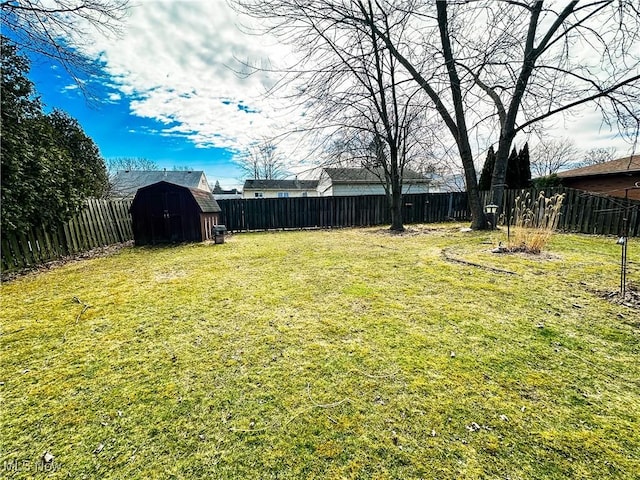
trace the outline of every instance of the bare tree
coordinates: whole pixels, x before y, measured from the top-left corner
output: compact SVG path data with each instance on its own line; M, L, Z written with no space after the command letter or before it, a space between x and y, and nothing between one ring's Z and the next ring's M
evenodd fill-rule
M269 0L258 2L247 0L240 2L261 18L274 19L274 28L285 35L297 35L298 19L323 25L340 26L341 30L372 31L424 91L455 141L464 170L474 228L486 228L487 224L480 201L471 140L485 134L492 137L486 144L498 143L492 180L492 202L501 206L505 181L507 161L515 136L542 128L543 121L558 114L569 113L588 102L602 111L604 121L629 137L637 137L640 126L640 54L636 46L640 43L640 11L636 0L595 0L583 3L576 1L548 5L542 0L531 1L419 2L415 0L355 0L351 2L324 0L301 2L294 0Z
M531 169L535 176L542 177L550 175L566 169L575 165L578 159L579 152L572 139L566 138L561 139L556 139L542 140L532 149L531 156Z
M418 161L425 158L424 151L428 150L430 133L426 123L425 101L418 86L411 82L399 68L398 62L372 28L354 29L332 28L330 21L323 22L321 11L320 15L311 19L308 26L322 38L322 43L314 46L313 56L322 55L323 72L314 72L312 85L321 92L316 97L317 110L314 118L320 123L326 125L330 139L337 135L342 139L340 155L361 166L378 176L387 196L391 215L391 231L404 231L402 215L402 190L405 170L411 166L418 169ZM325 86L329 81L338 82L340 87L327 91Z
M580 162L580 166L589 166L604 163L613 160L615 157L617 149L614 147L609 147L607 148L601 147L599 148L593 148L588 150L585 154L583 158Z
M640 107L638 103L640 58L636 46L640 38L640 18L637 1L596 1L580 4L574 0L558 9L540 0L534 2L435 2L435 8L429 3L408 2L402 7L421 20L419 34L423 47L416 56L394 37L386 36L387 45L433 100L457 144L465 171L475 227L485 227L479 203L476 199L475 176L468 134L469 130L483 125L498 134L498 147L492 179L493 203L501 206L509 151L517 134L539 126L545 119L588 103L598 106L608 124L617 124L621 132L637 138L640 127ZM374 23L375 19L367 16L363 1L363 22ZM432 51L434 56L427 61L424 55Z
M421 88L409 77L371 25L340 23L330 16L327 3L319 2L302 6L295 2L238 2L244 11L261 18L271 18L276 22L275 33L304 53L302 61L288 71L287 84L295 87L294 99L305 112L309 130L327 144L325 150L330 154L325 164L364 167L379 178L387 196L392 219L391 230L404 231L402 216L402 190L405 168L423 166L428 155L431 133L425 107L427 103ZM357 5L342 4L343 13L351 15L359 14ZM370 4L370 16L378 7ZM382 25L388 35L392 26Z
M107 160L107 168L110 173L114 173L119 170L134 171L139 170L143 171L150 170L159 170L159 166L155 161L141 157L116 157Z
M121 24L127 12L128 0L7 0L0 3L2 31L10 32L10 37L22 50L50 58L61 65L84 91L83 77L96 72L94 60L86 58L82 51L90 29L107 36L119 34Z
M272 140L264 139L262 141L252 144L241 157L241 167L246 177L253 179L263 179L270 180L283 178L287 176L286 164L276 145Z

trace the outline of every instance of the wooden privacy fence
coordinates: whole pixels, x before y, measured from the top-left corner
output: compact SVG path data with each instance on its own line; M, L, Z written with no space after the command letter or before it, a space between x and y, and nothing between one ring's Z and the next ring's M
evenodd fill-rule
M225 224L228 230L235 232L257 230L293 229L310 228L333 228L383 225L392 222L386 196L368 195L366 196L276 198L270 199L233 199L217 200L221 208L221 223ZM440 222L448 220L467 220L469 216L466 193L456 192L454 193L412 194L403 196L403 220L407 223L419 223Z
M544 189L512 190L505 191L501 212L505 212L502 218L502 224L506 225L515 204L516 199L528 194L534 202L542 190L548 198L556 194L565 194L558 225L559 230L567 232L608 235L622 235L624 231L624 222L626 217L628 224L628 233L629 237L640 236L640 201L608 196L598 195L585 191L561 187ZM481 192L483 206L490 202L489 192Z
M108 200L88 199L83 209L69 220L52 228L40 227L35 227L24 233L15 234L2 232L1 249L2 271L7 272L37 265L66 256L84 252L97 247L105 246L126 241L133 239L129 208L131 204L131 200Z
M391 222L386 196L350 196L346 197L311 197L295 198L218 200L221 210L221 221L229 231L238 232L242 231L315 228L333 228L384 225ZM133 239L130 211L131 200L88 200L84 208L68 222L49 229L42 227L34 228L25 233L15 234L3 233L1 243L2 272L10 272L100 247ZM620 235L624 232L624 218L627 218L629 236L640 236L640 201L595 195L574 189L554 188L545 190L547 197L560 192L565 194L558 229L563 231L593 234ZM470 219L467 194L462 192L449 193L413 194L403 196L403 221L408 224L453 221L466 221ZM504 222L513 208L516 198L528 192L532 199L536 199L540 191L533 190L509 190L505 192L502 208ZM482 192L483 205L490 201L489 192Z
M332 228L383 225L391 222L386 196L347 196L343 197L315 197L260 199L234 199L217 201L222 209L221 222L231 231L239 232L243 231L309 228ZM565 193L558 229L562 231L594 234L619 235L623 233L623 218L628 218L629 236L640 236L640 201L597 195L578 190L565 188L545 189L546 196ZM403 196L403 221L408 224L441 222L450 220L461 221L469 220L471 216L468 206L467 194L463 192L449 193L412 194ZM506 190L501 211L506 213L503 218L503 223L509 218L507 214L512 211L517 197L527 193L536 200L541 190L530 189L526 190ZM481 192L483 205L490 202L489 192Z

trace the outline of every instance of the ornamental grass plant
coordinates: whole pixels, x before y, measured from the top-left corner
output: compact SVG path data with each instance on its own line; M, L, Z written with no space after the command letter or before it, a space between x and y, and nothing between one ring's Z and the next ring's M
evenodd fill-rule
M544 190L534 199L529 191L516 198L510 221L513 226L509 246L510 251L539 254L549 242L557 228L560 217L564 194L556 194L550 197L545 196Z

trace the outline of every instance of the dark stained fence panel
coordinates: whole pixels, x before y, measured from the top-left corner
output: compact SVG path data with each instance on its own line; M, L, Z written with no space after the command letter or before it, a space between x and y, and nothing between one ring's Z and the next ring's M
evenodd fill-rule
M594 194L589 192L562 187L543 189L547 198L556 194L565 194L557 230L568 232L608 235L622 235L624 227L624 218L628 218L629 236L640 236L640 229L638 211L640 207L640 201ZM528 194L532 200L536 199L541 191L534 189L526 190L506 190L501 211L505 214L502 220L503 224L513 210L517 198ZM483 205L489 204L490 198L489 192L481 192L481 198Z
M334 228L385 225L391 222L386 196L346 196L342 197L318 197L218 200L222 210L220 222L226 225L229 231L239 232L246 231L315 228ZM630 200L626 203L624 199L594 195L587 192L559 187L545 190L546 196L565 193L558 229L569 232L618 235L622 232L625 209L629 208L629 234L633 236L640 235L639 215L640 201ZM403 219L405 224L471 220L466 193L456 192L452 193L412 194L403 196ZM541 191L534 189L505 191L502 222L509 218L517 198L527 194L535 201ZM489 192L481 192L482 204L487 204L490 198Z
M222 210L220 222L226 225L228 230L238 232L245 231L314 228L336 228L383 225L391 222L387 198L383 196L373 195L359 196L279 198L259 199L233 199L217 200ZM412 194L403 196L403 216L405 223L417 223L438 222L450 220L469 220L466 193L439 193L437 194Z

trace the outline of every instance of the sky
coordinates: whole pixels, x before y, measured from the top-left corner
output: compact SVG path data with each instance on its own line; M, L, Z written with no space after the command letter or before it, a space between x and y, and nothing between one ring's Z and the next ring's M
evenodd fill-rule
M88 136L94 140L106 160L119 157L140 157L155 161L162 168L187 167L205 171L210 184L218 180L223 188L241 187L243 174L238 164L238 156L249 144L269 135L278 121L279 114L265 94L274 80L261 72L246 76L247 65L264 65L268 58L285 55L287 51L273 40L244 33L240 28L239 19L224 1L138 1L130 11L119 37L106 38L88 29L89 41L82 41L90 58L99 58L103 66L103 75L89 82L86 87L94 99L89 101L63 68L46 59L32 57L30 76L47 110L59 108L78 120Z
M60 108L78 120L87 134L95 141L105 159L121 157L140 157L155 161L161 168L188 167L205 172L210 183L220 182L223 188L241 187L244 179L239 163L241 154L251 143L294 128L299 112L283 109L276 99L265 94L279 79L264 69L249 76L247 64L269 67L295 54L272 38L244 33L248 20L239 18L224 0L156 1L139 0L133 4L119 37L105 37L89 30L82 33L86 52L90 57L99 59L103 66L103 75L92 80L87 86L96 100L88 101L76 84L61 67L43 59L32 58L31 77L47 109ZM548 124L550 136L572 138L580 149L615 146L619 157L630 154L631 147L601 124L600 114L587 107L571 119L559 118ZM290 138L286 150L291 164L300 163L305 154L300 146L300 139Z

